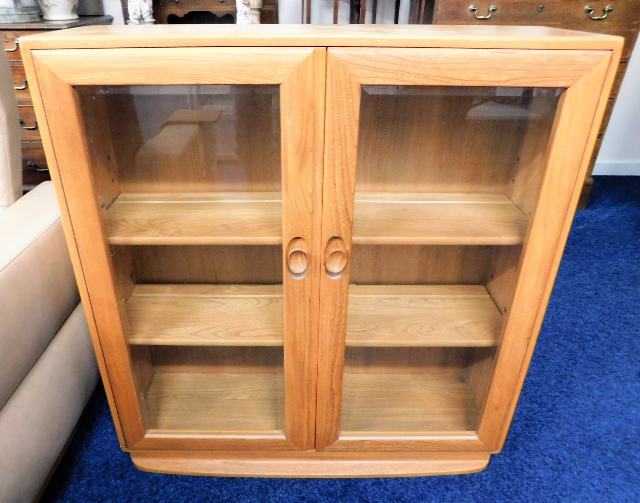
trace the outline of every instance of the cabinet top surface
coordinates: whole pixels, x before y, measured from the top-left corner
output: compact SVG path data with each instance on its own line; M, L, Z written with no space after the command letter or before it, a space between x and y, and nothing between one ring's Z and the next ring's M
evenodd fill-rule
M21 38L21 46L26 49L107 48L126 48L234 46L322 46L365 47L377 46L386 47L434 47L540 49L590 49L613 50L622 48L623 39L619 37L537 26L457 26L435 25L210 25L191 25L89 26L34 35Z

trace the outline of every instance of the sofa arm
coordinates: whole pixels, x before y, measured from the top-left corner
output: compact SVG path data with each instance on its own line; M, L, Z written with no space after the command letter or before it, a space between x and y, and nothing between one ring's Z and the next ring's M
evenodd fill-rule
M0 321L0 409L27 374L79 301L77 290L59 216L59 211L52 184L46 181L0 213Z

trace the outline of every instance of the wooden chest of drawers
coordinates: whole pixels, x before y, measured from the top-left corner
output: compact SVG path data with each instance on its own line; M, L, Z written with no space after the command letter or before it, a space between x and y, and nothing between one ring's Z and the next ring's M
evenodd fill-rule
M589 173L591 173L623 78L640 29L640 2L636 0L418 0L411 5L410 23L458 25L462 24L515 25L540 25L623 36L625 40L622 56L611 95L591 162ZM592 182L590 175L583 191L583 203L588 197Z
M44 152L32 103L29 85L21 58L19 47L19 38L25 35L86 25L101 24L111 24L112 16L83 16L76 20L62 21L45 21L34 23L24 23L0 24L4 50L9 61L19 110L19 114L22 131L23 184L25 190L29 190L39 183L50 179Z

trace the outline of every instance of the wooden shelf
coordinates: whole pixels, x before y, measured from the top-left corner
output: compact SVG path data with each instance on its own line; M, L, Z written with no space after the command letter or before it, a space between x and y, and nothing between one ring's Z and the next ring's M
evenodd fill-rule
M488 347L496 345L502 321L500 314L485 288L479 285L351 285L348 306L346 345L357 347L425 347L432 346Z
M449 245L515 245L523 242L528 222L526 215L504 194L449 193L356 193L355 200L353 232L353 244Z
M265 245L282 244L282 207L279 193L274 192L238 193L122 193L107 211L109 241L113 244L128 245L161 244L242 244ZM503 194L433 193L357 193L355 201L353 235L354 244L410 244L491 245L511 245L523 243L529 219Z
M235 244L250 245L273 245L282 243L282 223L281 196L278 192L232 193L122 193L107 210L109 242L113 244L124 245L231 245Z
M448 371L444 368L416 373L399 374L375 373L375 368L371 368L367 373L344 373L341 420L341 438L347 436L390 435L428 435L443 432L467 432L474 431L477 425L478 413L470 387L461 380L457 372Z
M284 409L283 391L284 387L283 373L182 373L155 371L146 396L146 404L145 427L149 433L181 433L240 434L281 435L284 427L283 413Z
M128 340L130 344L145 345L249 346L282 346L284 337L283 316L284 309L281 285L136 285L126 304L128 319Z

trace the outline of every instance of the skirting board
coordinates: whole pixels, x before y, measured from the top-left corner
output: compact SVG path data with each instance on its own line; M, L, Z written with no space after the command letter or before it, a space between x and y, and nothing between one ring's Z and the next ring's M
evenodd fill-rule
M177 474L242 477L330 478L381 477L403 477L433 475L446 475L475 473L484 470L488 465L490 454L485 452L477 453L448 452L442 453L400 453L396 452L358 453L303 452L297 453L274 452L270 453L241 452L229 453L193 453L146 451L133 451L131 455L134 466L143 471Z
M640 159L636 160L622 161L597 161L595 165L593 175L598 176L640 176Z

